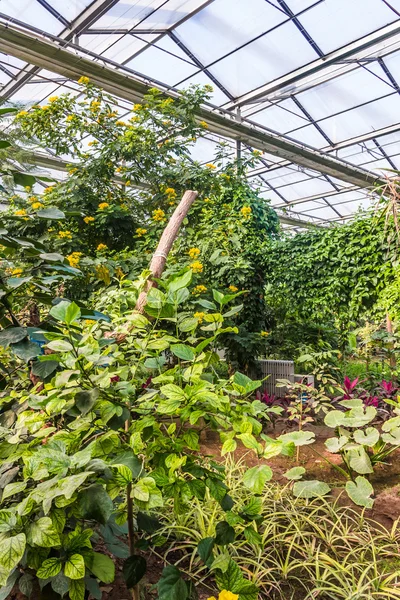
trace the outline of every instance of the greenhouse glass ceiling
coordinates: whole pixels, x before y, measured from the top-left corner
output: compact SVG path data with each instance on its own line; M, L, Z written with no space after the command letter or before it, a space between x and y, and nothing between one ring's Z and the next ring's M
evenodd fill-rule
M47 97L65 92L80 94L79 77L85 74L115 96L120 114L128 114L133 102L140 100L147 87L155 85L174 95L191 84L211 84L214 90L210 102L198 116L209 123L209 132L193 148L193 158L205 163L211 161L220 140L228 141L233 153L257 148L263 150L261 165L247 176L288 224L343 222L371 204L373 182L400 168L400 0L4 0L0 0L0 96L4 101L26 105L46 102ZM55 173L63 170L68 157L55 157L48 153L41 158L41 165Z

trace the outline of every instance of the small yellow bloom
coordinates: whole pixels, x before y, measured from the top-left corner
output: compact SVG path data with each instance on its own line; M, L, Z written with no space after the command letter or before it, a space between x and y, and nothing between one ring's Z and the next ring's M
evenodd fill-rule
M117 167L116 170L117 174L118 173L122 172L122 167Z
M85 321L84 321L86 325L90 326L96 323L96 321L94 320L89 319L85 319Z
M240 211L244 218L248 219L250 216L252 212L252 211L251 207L247 206L244 206Z
M165 193L166 195L176 197L176 192L174 188L169 188L171 187L167 188L166 187Z
M171 201L168 203L170 206L174 206L175 205L175 201Z
M99 101L93 100L90 105L90 110L95 111L101 106L101 102Z
M48 110L49 108L49 106L48 105L44 105L42 108L42 110Z
M68 173L70 175L72 175L78 171L78 169L77 168L73 168L69 170Z
M90 82L89 78L85 76L81 76L79 80L78 79L78 84L86 85Z
M203 293L207 292L207 287L203 285L196 285L192 292L193 295L199 295Z
M197 319L199 323L203 323L202 322L205 316L205 313L203 312L197 312L195 313L194 314L194 318L196 318Z
M269 334L269 332L265 331L261 331L260 333L261 337L267 337Z
M53 96L49 98L49 103L53 103L57 101L58 100L58 96Z
M117 121L116 121L115 125L118 126L123 127L121 126L126 126L126 123L123 121L119 120Z
M165 212L161 209L157 209L153 211L153 220L157 222L164 221L165 219Z
M258 150L253 150L253 155L256 156L260 156L262 155L262 151Z
M82 253L80 252L73 252L73 253L67 256L66 257L69 262L70 266L76 268L79 264Z
M201 273L203 270L203 265L202 263L198 261L194 261L194 262L190 264L190 267L193 271L193 273Z
M22 275L23 271L21 268L14 268L13 270L12 268L11 275L14 277L20 277Z
M73 121L74 117L74 115L69 115L66 117L66 121L69 122Z
M125 185L128 186L130 186L131 182L132 181L128 180L126 182L125 180Z
M16 116L18 118L26 116L28 113L28 111L24 110L22 110L18 112Z
M99 141L98 143L98 140L92 140L94 141L90 141L88 144L88 146L94 146L98 145Z
M211 202L210 198L205 198L203 201L206 203L210 203Z
M42 208L45 206L40 202L35 202L31 204L32 208L32 209L37 210Z
M99 279L108 285L109 285L111 281L109 269L104 265L98 265L96 268L96 274L98 278Z
M205 166L210 169L216 169L216 165L215 165L212 163L207 163Z
M99 210L104 210L108 208L109 207L109 203L105 202L103 202L98 205Z
M104 115L106 119L107 118L112 118L117 116L118 114L118 113L114 111L111 111L109 112Z
M206 129L208 129L208 124L204 121L200 121L199 125Z
M84 222L87 224L89 224L95 221L94 217L91 216L87 216L84 218Z
M238 290L238 288L234 285L230 285L228 289L233 293L237 292Z
M97 247L97 251L102 251L107 249L108 248L106 244L100 243Z
M44 194L46 194L50 193L54 190L54 186L49 186L44 189Z
M58 236L59 238L64 239L72 239L72 235L70 231L68 230L64 230L66 231L59 231Z
M147 232L147 230L143 228L138 228L137 230L136 228L136 233L138 237L140 237L144 236Z
M20 209L14 212L16 213L13 213L17 216L25 216L27 213L25 209Z
M135 111L139 111L142 107L142 105L137 103L138 104L134 104L133 109Z
M239 599L239 595L238 595L226 590L222 590L224 591L220 592L218 600L237 600Z
M25 186L25 188L24 188L26 192L30 192L32 188L30 187L32 186Z
M200 254L200 249L195 247L193 247L189 249L188 253L191 259L197 259Z

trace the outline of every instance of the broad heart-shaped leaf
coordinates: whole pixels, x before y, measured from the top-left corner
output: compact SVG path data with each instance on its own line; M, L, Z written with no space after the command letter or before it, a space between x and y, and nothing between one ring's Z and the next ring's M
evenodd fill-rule
M10 344L17 343L24 339L27 335L27 328L23 327L10 327L0 331L0 346L6 347Z
M51 548L60 544L60 540L59 535L54 526L51 519L48 517L43 517L33 522L28 529L27 535L28 541L31 545L46 548Z
M233 593L237 593L242 586L245 581L242 571L234 560L230 559L227 568L224 572L218 570L215 575L217 586L218 584L219 589L223 589L231 591Z
M69 596L70 600L84 600L85 596L85 583L84 579L81 579L77 580L71 579L69 582Z
M397 446L400 445L400 427L398 427L391 430L390 433L383 433L382 436L382 440L386 443L392 444Z
M146 561L144 557L139 555L132 555L124 561L123 570L123 575L128 588L132 588L142 579L146 572L147 566Z
M46 219L55 220L65 219L65 213L55 207L48 207L50 208L43 209L36 212L36 215L40 218Z
M183 344L175 344L170 347L173 354L179 358L186 361L190 361L194 360L195 356L195 355L191 347L187 345Z
M17 171L13 171L13 175L14 183L23 187L31 187L35 184L36 180L34 176L24 173Z
M32 367L32 373L41 379L45 379L51 375L58 367L60 363L58 361L50 360L43 361L37 360L39 361L35 361Z
M94 484L80 492L78 499L78 505L79 514L85 519L92 519L105 526L113 511L113 503L109 495L101 484Z
M161 577L158 583L158 600L188 600L188 588L185 581L182 579L180 570L174 566L168 566L163 569Z
M294 485L293 492L296 497L305 498L311 498L323 496L330 492L330 488L328 484L321 482L317 480L311 480L309 481L297 481Z
M2 540L0 544L0 567L10 572L20 561L24 553L26 544L26 538L24 533L19 533L19 534Z
M69 581L61 571L57 576L52 579L51 584L52 589L58 594L62 597L63 597L67 594L69 587Z
M308 431L295 431L290 433L284 434L278 437L277 439L285 443L289 443L290 442L294 443L296 447L310 444L315 441L315 433Z
M388 432L398 427L400 427L400 415L395 417L394 417L384 422L382 426L382 429L384 432Z
M70 304L72 304L68 301L64 300L60 302L58 302L55 306L54 305L50 311L50 315L54 317L55 319L59 321L66 322L67 310Z
M377 412L374 406L357 406L345 412L343 412L336 410L328 412L324 420L326 425L334 428L340 426L353 428L363 427L372 421L376 417Z
M265 483L271 479L273 474L271 468L266 465L260 465L249 469L244 473L243 480L244 485L254 493L257 494L261 494L263 490Z
M49 558L44 561L39 569L36 574L38 578L42 579L46 579L51 577L55 577L60 572L62 567L62 561L58 558Z
M47 342L47 347L51 350L55 352L67 352L72 351L73 347L68 341L59 339L61 340L54 340L48 343Z
M378 430L372 427L368 427L365 431L360 430L356 430L353 435L355 441L359 444L365 445L371 447L375 445L379 440L380 435Z
M168 291L172 292L176 292L176 291L186 287L191 283L192 277L192 272L191 270L187 270L184 274L173 278L172 281L169 282L168 287Z
M225 456L227 453L235 451L237 447L237 443L235 439L229 438L227 439L226 439L222 446L221 451L221 456Z
M338 438L335 437L329 438L325 441L325 445L329 452L334 453L335 453L339 452L342 447L348 442L349 438L345 436L341 436Z
M374 491L372 486L366 478L358 476L355 481L356 482L348 481L346 484L346 490L349 496L354 503L360 506L363 506L367 508L372 508L374 502L372 498L370 498Z
M98 398L100 393L98 388L94 388L88 391L82 391L78 392L75 396L75 405L83 415L87 414L92 409L96 402Z
M363 446L358 447L360 448L353 449L348 451L348 460L351 468L358 473L363 475L364 474L373 473L373 468L369 457Z
M226 545L234 542L235 538L235 532L234 528L225 521L220 521L216 526L215 543L219 545Z
M28 362L34 358L41 354L40 347L35 343L28 340L23 340L19 342L11 345L10 344L10 348L15 355L22 360Z
M294 467L290 469L285 473L282 475L287 479L293 481L300 480L306 471L307 470L303 467Z
M27 484L27 482L13 482L15 483L10 483L5 486L3 492L1 500L4 501L7 497L14 496L22 491L26 488Z
M114 563L110 557L101 553L95 552L93 556L92 561L90 565L90 569L97 578L104 583L111 583L114 581L115 573L115 567Z
M64 571L65 575L71 579L76 580L82 579L85 575L85 565L83 556L80 554L74 554L69 557L64 566Z

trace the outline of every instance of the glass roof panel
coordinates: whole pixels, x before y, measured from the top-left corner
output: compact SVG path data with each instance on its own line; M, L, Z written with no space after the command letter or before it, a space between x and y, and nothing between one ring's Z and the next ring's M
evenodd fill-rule
M381 0L325 0L303 14L298 18L307 31L326 54L347 44L396 20L396 14Z
M187 15L196 10L203 5L208 3L204 0L170 0L167 2L164 1L158 9L150 14L140 25L140 27L147 28L167 29L176 24L186 17Z
M281 133L286 133L286 132L308 124L309 122L307 118L298 114L299 110L292 99L287 99L254 114L249 115L248 119Z
M17 2L14 0L1 0L1 12L8 16L24 22L46 32L53 34L57 34L64 29L64 25L47 10L36 1L38 0L18 0Z
M164 4L163 0L139 0L123 0L114 5L91 26L93 28L107 28L111 29L116 28L132 28L142 21L152 12Z
M50 5L60 13L64 17L69 21L73 20L85 9L92 3L92 0L49 0Z
M156 39L156 35L114 35L110 34L104 35L91 35L81 35L79 39L81 46L91 51L106 57L116 62L123 63L132 58L135 54L149 43Z
M184 83L180 87L184 89L191 85L209 85L213 88L213 92L211 92L209 101L213 104L220 106L226 103L229 99L221 89L203 72L197 72L194 76L187 79L185 79Z

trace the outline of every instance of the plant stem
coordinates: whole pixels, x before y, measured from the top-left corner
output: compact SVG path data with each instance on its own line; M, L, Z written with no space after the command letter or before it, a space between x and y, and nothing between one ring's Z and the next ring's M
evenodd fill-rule
M132 489L131 483L128 483L126 492L127 494L127 511L128 533L128 537L130 556L135 555L135 536L133 516L133 503L131 495ZM140 600L140 593L139 584L136 584L132 589L132 600ZM129 431L130 422L128 418L125 422L125 432Z

